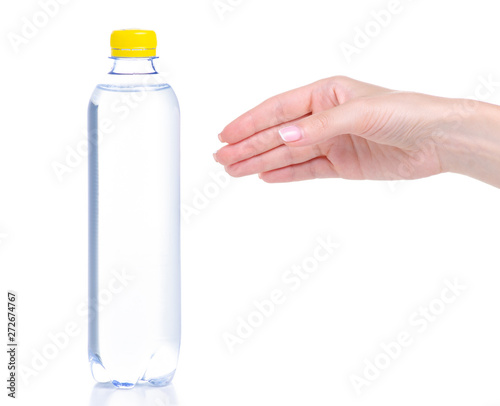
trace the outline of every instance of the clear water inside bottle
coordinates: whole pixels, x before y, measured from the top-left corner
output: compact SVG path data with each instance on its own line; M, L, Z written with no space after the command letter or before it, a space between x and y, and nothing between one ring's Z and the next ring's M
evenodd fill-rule
M118 387L132 387L139 382L148 382L153 385L164 385L170 382L175 372L180 342L180 268L179 245L179 110L176 97L170 86L163 83L156 84L132 83L130 78L124 83L98 85L91 98L88 118L89 140L89 358L93 375L98 382L111 382Z

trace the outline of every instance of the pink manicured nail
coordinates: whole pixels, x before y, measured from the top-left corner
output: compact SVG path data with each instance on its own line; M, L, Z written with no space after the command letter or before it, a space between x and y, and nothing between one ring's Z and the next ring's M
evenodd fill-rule
M295 126L287 126L289 127L280 128L279 133L284 142L292 142L300 140L303 136L302 131L299 127Z
M216 162L218 162L217 157L218 156L216 156L218 151L217 150L214 154L213 152L213 157Z

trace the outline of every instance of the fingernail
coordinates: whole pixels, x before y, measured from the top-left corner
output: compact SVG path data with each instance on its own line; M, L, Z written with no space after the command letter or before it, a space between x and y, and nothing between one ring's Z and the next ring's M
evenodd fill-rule
M218 136L219 141L222 142L224 142L222 140L221 133L219 133Z
M284 142L292 142L300 140L303 136L302 131L299 127L295 126L287 126L289 127L280 128L279 133Z
M217 150L214 154L213 152L213 157L216 162L219 162L217 159L216 155L218 151Z

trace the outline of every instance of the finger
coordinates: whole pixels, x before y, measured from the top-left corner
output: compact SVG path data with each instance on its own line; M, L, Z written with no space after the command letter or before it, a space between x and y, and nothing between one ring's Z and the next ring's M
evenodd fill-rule
M226 126L223 131L219 134L219 139L223 142L234 144L260 131L298 118L312 112L311 105L313 91L319 87L325 85L325 80L323 80L286 92L270 98L260 104L242 115Z
M270 98L242 115L226 126L219 136L220 141L231 144L236 143L264 129L299 118L316 110L322 110L329 106L335 106L360 97L372 95L390 90L381 87L362 82L343 76L335 76L330 78L324 79Z
M295 165L289 166L266 172L260 173L259 177L267 183L278 183L298 181L320 178L338 178L339 176L331 162L326 157L319 157L309 161Z
M308 161L321 155L321 152L317 146L298 148L292 148L282 145L281 146L262 154L240 162L225 167L225 169L231 176L238 177L264 172L291 165L293 165Z
M254 156L262 154L284 144L279 134L279 129L285 126L294 124L301 119L297 119L259 132L254 135L243 140L235 144L230 144L223 147L214 154L215 160L221 164L227 166L250 158Z
M359 135L363 133L367 122L365 115L365 105L361 104L360 99L355 99L338 106L320 112L309 116L292 125L280 129L279 133L284 142L289 146L298 147L317 144L324 142L336 136L343 134L348 134Z

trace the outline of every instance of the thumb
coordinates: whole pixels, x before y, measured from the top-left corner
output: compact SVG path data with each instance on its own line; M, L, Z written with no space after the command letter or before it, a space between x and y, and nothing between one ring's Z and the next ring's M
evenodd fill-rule
M297 147L319 144L333 137L343 134L354 134L361 133L362 123L361 116L361 112L357 105L353 100L327 110L325 110L309 116L289 126L282 127L279 131L280 136L286 145Z

